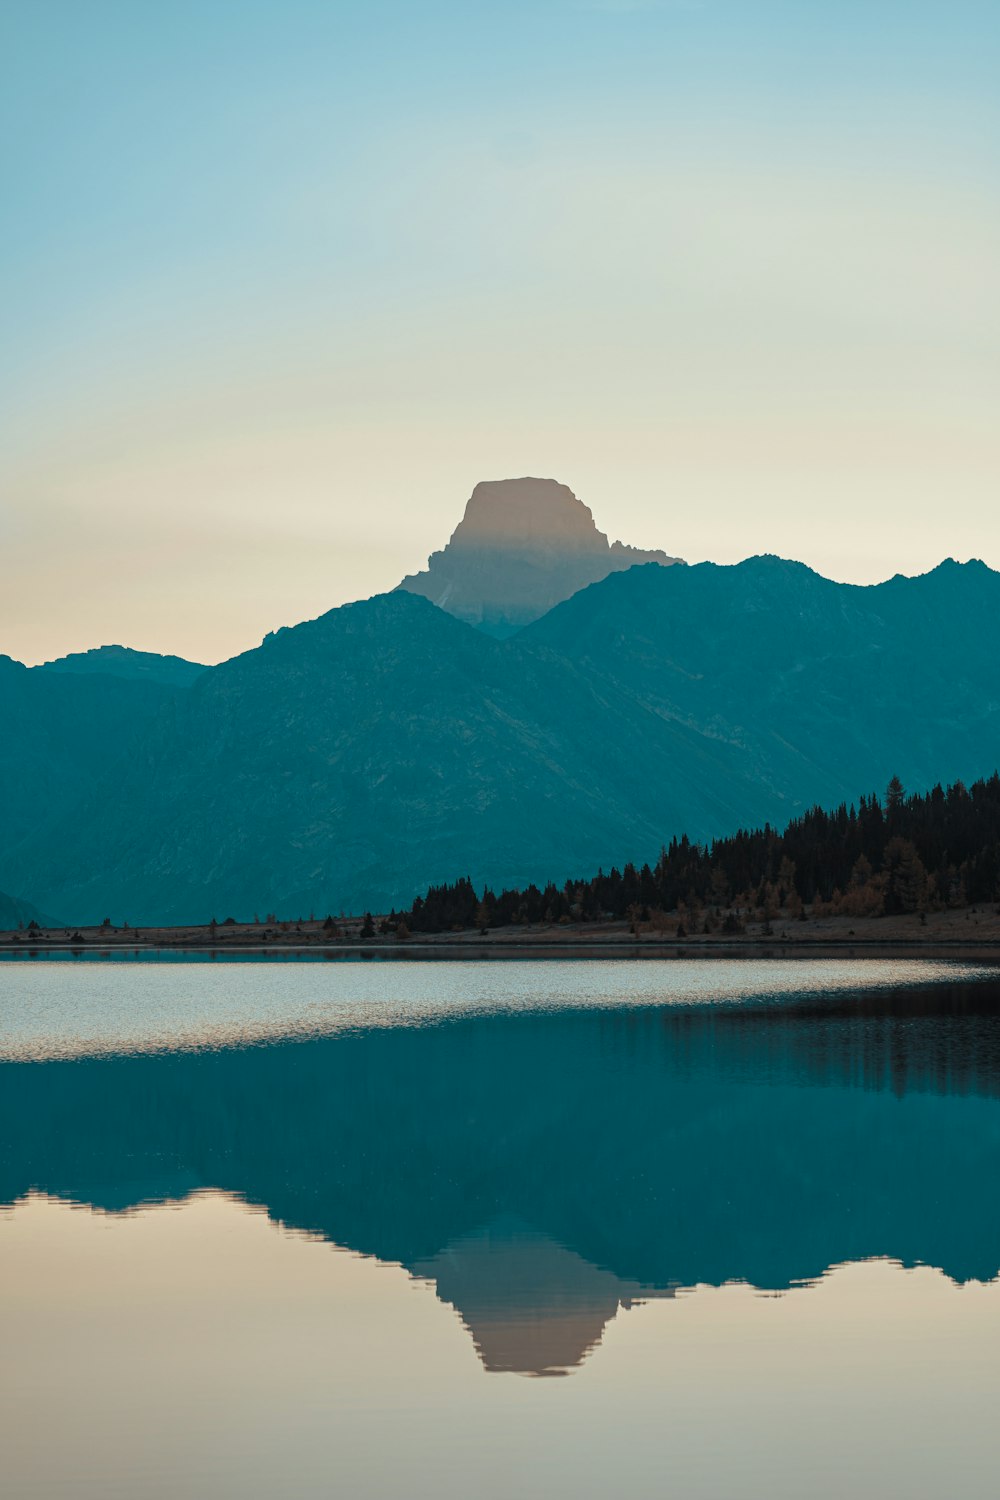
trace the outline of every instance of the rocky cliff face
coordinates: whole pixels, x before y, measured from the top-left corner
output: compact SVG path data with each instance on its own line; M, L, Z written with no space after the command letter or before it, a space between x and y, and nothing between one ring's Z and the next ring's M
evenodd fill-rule
M497 637L509 636L586 586L637 564L653 562L666 566L679 561L658 550L647 551L609 540L597 527L591 512L568 487L551 479L525 478L479 483L474 490L463 517L445 548L431 555L426 570L403 579L400 589L425 596L439 607Z

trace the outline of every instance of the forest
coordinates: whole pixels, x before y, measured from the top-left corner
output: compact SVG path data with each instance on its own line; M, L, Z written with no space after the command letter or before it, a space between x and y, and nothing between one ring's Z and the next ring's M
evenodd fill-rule
M803 920L825 914L863 918L935 911L1000 900L1000 773L966 787L961 781L909 796L895 776L882 796L871 794L829 812L816 806L780 830L765 825L702 845L675 836L652 865L627 864L558 885L477 892L469 878L429 888L405 914L391 913L384 928L417 933L549 923L567 924L627 919L634 930L640 923L665 926L668 918L689 930L739 932L748 919L768 923L780 914Z

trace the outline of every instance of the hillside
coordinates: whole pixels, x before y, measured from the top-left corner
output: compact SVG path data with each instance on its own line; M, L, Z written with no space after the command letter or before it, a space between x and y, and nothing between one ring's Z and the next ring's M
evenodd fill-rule
M33 920L41 928L51 928L59 925L56 920L38 910L32 903L18 899L0 891L0 931L15 931L20 928L27 928Z
M1000 615L1000 575L979 562L945 562L928 574L867 587L838 584L797 563L765 555L728 567L709 564L670 569L642 567L581 592L526 629L521 643L564 653L595 680L610 680L653 710L738 748L742 764L771 806L770 821L782 823L807 802L831 807L857 796L860 787L881 791L894 773L911 789L927 788L939 780L972 779L991 774L1000 760L1000 668L994 647L995 624ZM694 826L674 831L701 838L706 830ZM738 812L731 828L754 821Z
M917 914L930 935L927 916L961 909L967 919L981 914L1000 899L1000 771L988 779L908 796L894 777L883 799L866 794L829 812L815 807L780 831L773 827L743 829L705 845L674 837L652 865L623 864L597 874L576 872L544 889L476 891L466 878L429 890L405 915L405 928L420 933L558 923L581 924L626 920L635 934L643 922L661 934L690 926L705 934L740 935L755 917L766 933L772 918L824 918L898 917ZM947 922L934 923L936 937L955 937ZM664 919L669 912L678 918L670 927Z
M400 592L355 604L269 637L261 647L210 671L165 708L125 764L62 824L10 853L1 865L22 888L81 922L110 915L148 923L260 912L408 904L431 874L441 880L472 858L477 876L505 881L542 877L555 859L610 860L625 845L656 848L664 818L687 816L701 826L725 824L739 769L732 748L645 709L610 683L595 685L572 664L551 654L493 640L410 594ZM753 802L753 787L744 783L735 800ZM662 782L663 766L674 767L674 785Z
M862 588L836 584L797 564L764 557L732 567L637 567L592 585L510 640L494 640L405 591L350 605L278 634L166 697L103 778L70 766L76 790L69 811L0 854L0 883L79 923L111 917L147 923L409 906L415 895L461 873L499 889L650 859L677 833L700 841L767 821L780 826L812 804L834 806L899 774L909 790L992 774L1000 758L1000 677L991 628L1000 613L1000 576L980 564L945 564L926 576ZM76 748L69 735L50 748L64 767ZM68 685L81 679L33 674L37 682ZM100 679L118 689L152 687Z
M74 820L85 802L132 747L164 705L171 700L178 689L149 679L130 680L110 674L82 675L30 669L6 656L0 656L0 886L13 891L24 889L6 878L7 865L1 855L29 834L35 834L49 823Z

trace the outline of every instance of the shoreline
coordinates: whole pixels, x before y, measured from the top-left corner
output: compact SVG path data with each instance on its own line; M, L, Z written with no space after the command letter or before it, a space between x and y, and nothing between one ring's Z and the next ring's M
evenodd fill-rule
M272 944L197 942L170 942L0 943L0 960L43 961L46 957L75 959L96 958L141 962L162 956L191 954L202 958L287 959L326 961L385 961L398 962L426 960L461 961L593 961L778 960L799 961L836 959L857 960L893 958L970 961L1000 964L1000 941L822 940L761 940L716 942L591 941L519 942L484 940L474 941Z
M21 958L38 961L48 955L63 961L91 956L146 961L175 954L212 958L268 959L279 956L325 960L565 960L816 959L929 958L1000 963L1000 910L992 904L937 912L862 920L841 916L815 916L803 922L783 913L768 924L752 921L742 933L684 931L678 919L657 926L642 924L636 933L622 920L498 928L398 935L393 930L365 934L360 916L339 917L331 931L328 919L276 921L268 925L232 922L139 927L70 927L0 932L0 961Z

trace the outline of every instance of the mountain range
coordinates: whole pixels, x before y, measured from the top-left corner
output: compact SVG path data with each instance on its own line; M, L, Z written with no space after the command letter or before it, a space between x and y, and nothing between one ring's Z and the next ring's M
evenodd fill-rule
M981 563L945 563L929 574L863 587L835 583L798 564L764 555L732 567L640 565L603 576L503 640L472 626L404 587L267 636L262 645L214 668L137 665L126 652L123 675L92 669L27 668L0 658L0 887L76 923L123 919L144 924L406 906L429 885L468 873L478 885L555 881L653 857L674 833L705 841L744 825L781 824L810 804L836 805L899 774L909 789L991 774L1000 759L1000 671L994 647L1000 576Z

